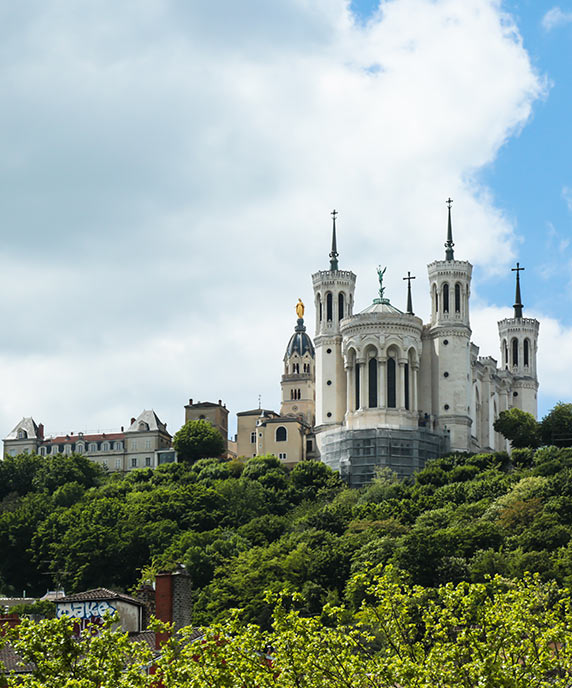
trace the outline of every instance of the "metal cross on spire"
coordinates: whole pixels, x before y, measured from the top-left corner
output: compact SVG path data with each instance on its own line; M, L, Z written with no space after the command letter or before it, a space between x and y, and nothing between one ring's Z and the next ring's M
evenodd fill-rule
M451 208L453 201L450 196L446 202L448 209L448 221L447 240L445 244L446 252L446 261L454 261L454 253L453 248L454 246L452 233Z
M337 250L336 229L336 219L338 212L334 209L331 214L333 219L332 240L332 244L331 251L329 255L330 259L330 271L338 270L338 254Z
M525 270L525 267L520 267L520 263L517 261L516 267L510 270L516 272L516 288L514 308L514 318L522 318L522 314L523 306L521 296L520 285L520 281L519 272Z
M411 276L410 271L408 271L408 275L402 279L408 281L407 290L407 311L406 309L407 314L415 315L414 314L412 307L411 283L411 280L415 279L415 276Z

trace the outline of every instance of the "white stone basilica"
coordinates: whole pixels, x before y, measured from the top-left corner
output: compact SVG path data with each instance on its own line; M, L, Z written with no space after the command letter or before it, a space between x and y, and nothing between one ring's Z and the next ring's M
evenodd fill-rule
M334 210L330 268L312 275L316 315L315 354L315 436L321 460L340 472L354 486L370 481L378 467L387 466L400 475L407 475L421 468L426 460L450 451L489 451L507 449L506 441L492 427L501 410L517 407L536 416L538 383L536 365L539 324L537 320L522 317L519 271L523 269L517 263L514 317L498 322L501 354L501 367L493 357L480 357L478 347L471 342L470 303L471 263L454 258L450 200L448 203L448 225L445 258L428 264L429 287L431 296L431 321L425 324L413 313L409 280L407 312L401 312L384 297L383 272L378 268L380 283L379 297L360 313L353 313L356 274L339 268L336 240L336 214Z

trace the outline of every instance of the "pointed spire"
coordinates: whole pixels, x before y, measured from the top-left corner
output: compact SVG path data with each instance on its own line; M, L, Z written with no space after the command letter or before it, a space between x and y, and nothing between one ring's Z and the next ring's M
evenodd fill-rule
M403 277L403 280L408 280L407 293L407 308L406 313L409 314L414 315L412 304L411 281L416 277L411 275L409 270L407 277Z
M454 253L453 248L454 246L452 232L451 207L453 202L451 198L450 198L445 202L448 207L448 221L447 240L445 244L446 250L446 261L454 261Z
M337 250L336 229L336 217L338 214L336 210L334 209L331 214L333 219L332 244L331 251L329 255L330 259L330 271L338 270L338 254Z
M520 281L519 273L526 268L520 267L520 265L517 261L516 268L510 269L516 272L516 288L514 308L514 317L518 319L522 319L523 306L521 298Z

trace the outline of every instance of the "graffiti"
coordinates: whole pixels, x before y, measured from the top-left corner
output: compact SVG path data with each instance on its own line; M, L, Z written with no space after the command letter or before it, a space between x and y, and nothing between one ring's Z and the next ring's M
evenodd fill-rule
M102 619L106 612L110 614L116 612L116 607L106 601L80 601L74 602L58 603L56 614L59 619L64 616L68 616L75 619L83 619L92 621L97 618Z

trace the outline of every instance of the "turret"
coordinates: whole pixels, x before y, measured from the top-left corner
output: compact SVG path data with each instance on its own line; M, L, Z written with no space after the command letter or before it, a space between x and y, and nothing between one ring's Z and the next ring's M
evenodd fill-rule
M300 298L296 306L297 322L295 329L288 343L284 357L284 372L281 383L282 393L281 415L301 416L309 426L313 426L315 419L315 353L314 346L306 330L303 317L305 308Z
M425 336L432 341L429 351L424 351L424 357L431 356L431 364L425 368L432 371L432 380L424 380L424 388L430 390L431 412L436 417L437 425L450 431L452 450L466 450L470 447L471 427L470 411L471 395L470 326L469 305L472 265L467 261L455 260L451 213L452 199L447 200L448 216L445 260L435 261L428 266L428 271L432 306L431 323Z
M331 268L312 274L316 314L316 333L315 337L316 355L316 427L342 423L346 409L346 380L341 345L340 322L353 314L354 295L356 276L352 271L339 270L336 230L336 219L338 214L335 210L331 213L333 221L331 250L329 255Z
M516 272L516 284L514 310L514 317L498 321L502 367L512 374L512 391L508 403L509 407L516 407L528 412L537 417L537 392L538 388L537 367L537 358L539 323L536 319L523 317L523 308L519 273L524 270L517 261L517 266L511 270Z

